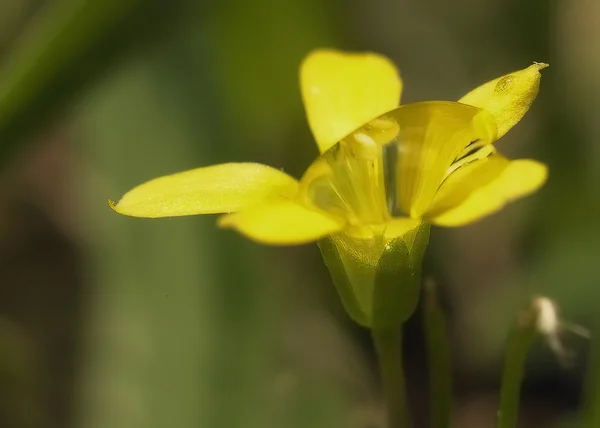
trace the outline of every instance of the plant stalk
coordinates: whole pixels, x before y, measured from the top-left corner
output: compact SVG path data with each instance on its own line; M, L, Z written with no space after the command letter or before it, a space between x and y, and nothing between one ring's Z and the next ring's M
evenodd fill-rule
M423 316L423 323L425 331L428 357L429 381L429 407L432 428L449 428L451 423L452 395L452 378L450 348L447 337L445 315L439 303L437 290L432 282L426 282Z
M409 428L411 425L406 400L406 383L403 369L402 348L402 327L397 328L383 329L376 329L372 330L373 341L377 352L382 385L385 400L388 424L388 428Z
M527 356L530 348L537 334L537 321L539 313L539 309L534 302L530 307L526 308L520 313L509 334L501 385L501 392L499 409L498 413L497 428L515 428L517 424L520 396L520 392L525 370Z

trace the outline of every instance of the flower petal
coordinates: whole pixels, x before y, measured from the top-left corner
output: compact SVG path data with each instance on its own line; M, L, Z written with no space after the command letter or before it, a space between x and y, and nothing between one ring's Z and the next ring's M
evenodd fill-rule
M525 196L534 192L544 184L547 178L547 167L542 163L532 160L525 159L510 161L496 154L489 160L490 164L481 166L474 166L462 177L458 175L451 180L456 173L450 176L440 191L442 195L438 203L443 199L446 203L453 200L459 204L440 213L436 213L430 220L434 224L451 227L464 225L496 212L509 202ZM480 187L472 190L476 182Z
M488 82L476 88L461 98L459 102L482 108L490 112L496 119L498 131L498 139L518 123L528 110L538 93L541 75L539 71L549 65L542 63L535 63L525 69L509 74Z
M424 215L427 218L434 218L458 206L464 201L476 190L488 184L499 176L505 169L510 164L510 160L498 154L495 154L490 156L467 164L462 166L446 178L438 190L431 204Z
M302 95L310 127L322 153L353 131L370 120L399 106L402 83L395 67L391 61L383 56L371 53L348 54L333 50L317 50L306 57L300 68L300 80Z
M495 138L495 121L488 112L475 107L455 102L445 102L437 101L404 105L384 116L395 119L399 126L399 132L396 138L396 145L387 145L396 151L391 158L396 158L396 168L391 176L396 180L388 187L396 190L399 210L413 218L420 218L430 204L451 165L470 143L477 141L482 145L490 144Z
M330 234L339 231L344 227L343 223L317 211L309 209L297 203L290 201L280 201L274 203L253 208L221 217L218 222L221 227L234 228L244 235L258 242L275 245L296 245L311 242Z
M124 195L117 205L109 201L112 208L119 213L130 216L154 218L200 214L229 213L278 199L293 198L298 190L298 182L287 174L265 165L254 163L228 163L190 170L154 179L136 187Z

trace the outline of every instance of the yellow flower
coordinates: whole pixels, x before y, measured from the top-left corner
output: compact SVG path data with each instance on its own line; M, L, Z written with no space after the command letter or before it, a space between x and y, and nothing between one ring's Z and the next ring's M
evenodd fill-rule
M507 202L535 191L544 183L547 173L545 165L532 160L510 161L497 152L492 142L504 134L522 118L537 94L541 69L547 65L536 63L525 69L491 81L472 91L456 102L429 102L406 105L398 108L402 84L396 69L388 59L374 54L349 54L327 50L320 50L308 55L301 67L301 87L310 125L322 155L312 164L299 182L285 173L267 166L251 163L230 163L191 170L155 179L133 189L112 207L121 214L139 217L161 217L200 214L227 213L219 222L221 226L235 228L252 239L269 244L302 244L345 229L362 235L368 229L413 227L422 220L443 226L456 226L466 224L497 211Z
M276 169L256 163L231 163L195 169L155 179L133 189L111 207L120 214L140 217L158 217L221 213L220 226L235 229L253 240L267 244L292 245L320 240L322 252L334 277L335 263L344 268L341 276L350 278L352 292L359 303L352 317L367 325L374 297L372 284L385 251L399 243L412 273L418 271L428 236L428 225L458 226L470 223L497 211L508 202L534 192L546 181L546 166L533 160L509 160L497 152L493 143L521 119L537 95L541 69L547 65L535 63L529 67L491 81L475 89L456 102L434 101L399 106L402 83L395 67L387 58L374 54L351 54L330 50L318 50L308 56L300 67L300 83L308 120L321 154L308 168L299 181Z

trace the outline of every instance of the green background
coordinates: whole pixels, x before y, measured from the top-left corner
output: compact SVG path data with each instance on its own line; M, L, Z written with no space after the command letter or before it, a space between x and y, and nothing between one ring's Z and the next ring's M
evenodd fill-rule
M539 294L557 300L563 319L592 328L600 295L598 253L600 193L600 129L597 124L600 60L598 48L600 7L592 0L475 1L361 0L228 0L224 1L94 0L1 0L0 7L0 427L150 428L155 427L382 427L383 411L369 335L346 319L316 245L276 249L251 243L230 231L217 230L212 216L154 220L124 218L113 213L105 203L151 177L226 161L254 161L272 165L298 177L318 153L304 117L298 86L298 65L306 53L319 47L374 51L388 55L398 66L404 81L403 103L432 99L455 100L479 84L537 61L551 63L543 73L540 95L523 121L497 144L508 157L533 157L550 165L550 180L541 191L478 223L459 229L433 229L424 274L439 285L447 311L456 383L454 425L464 428L494 425L503 346L510 323L523 303ZM571 355L567 366L541 340L530 358L522 405L523 427L578 426L590 342L564 330L560 340ZM420 427L427 421L426 370L419 316L408 325L405 350L412 410Z

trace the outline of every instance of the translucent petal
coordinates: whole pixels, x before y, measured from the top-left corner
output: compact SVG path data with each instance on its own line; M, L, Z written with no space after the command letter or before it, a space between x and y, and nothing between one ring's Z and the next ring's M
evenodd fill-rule
M477 141L483 146L495 140L495 123L491 115L483 110L462 104L450 102L425 102L403 106L385 115L394 118L398 122L400 131L395 140L396 161L395 180L389 187L396 189L397 199L396 203L402 212L414 218L420 218L433 199L449 168L470 143Z
M298 187L298 182L288 175L271 167L255 163L228 163L191 170L157 178L140 185L125 194L117 204L111 203L112 208L121 214L137 217L148 217L152 218L191 215L198 214L229 213L278 199L295 197Z
M325 236L339 231L344 227L343 223L315 210L309 209L297 203L290 201L282 201L253 208L224 216L219 219L219 226L229 228L234 228L244 235L258 242L274 245L296 245L316 241Z
M367 134L361 132L357 132L344 139L319 157L307 169L300 181L299 196L306 205L325 211L332 215L346 219L348 223L353 225L366 224L380 224L386 222L390 217L387 207L384 179L384 166L382 162L383 148ZM358 141L362 137L366 140L363 142Z
M525 69L509 74L488 82L476 88L461 98L459 102L486 109L494 116L497 123L498 133L498 139L518 123L528 110L538 93L541 76L539 71L549 65L542 63L535 63Z
M318 50L308 55L301 65L300 72L301 90L309 124L322 153L353 131L370 120L399 106L402 83L394 64L383 56L370 53L348 54L332 50Z
M451 201L453 200L459 204L442 212L431 212L436 215L429 219L432 223L442 226L461 226L475 221L483 217L496 212L509 202L532 193L542 186L547 178L547 167L543 164L533 160L521 160L509 161L499 156L495 156L490 160L487 169L484 164L477 166L473 166L462 176L450 176L444 185L445 189L440 189L440 200ZM477 183L479 187L472 191L473 183Z
M426 102L401 106L361 126L323 154L309 167L301 180L299 195L306 204L340 217L344 217L351 225L387 223L391 217L406 217L419 218L431 201L450 167L473 141L477 141L478 147L484 146L495 139L495 121L489 113L475 107L453 102Z

